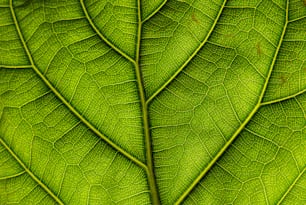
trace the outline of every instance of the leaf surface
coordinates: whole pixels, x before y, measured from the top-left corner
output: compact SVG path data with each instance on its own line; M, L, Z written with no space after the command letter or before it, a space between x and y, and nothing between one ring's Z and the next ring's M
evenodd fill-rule
M252 1L190 0L147 0L105 1L91 0L70 1L0 0L0 204L18 203L23 204L302 204L306 203L306 31L306 2L299 0L256 0Z

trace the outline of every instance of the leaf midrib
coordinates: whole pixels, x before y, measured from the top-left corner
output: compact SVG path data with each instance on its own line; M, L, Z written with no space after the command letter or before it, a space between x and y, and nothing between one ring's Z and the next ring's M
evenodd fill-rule
M113 148L129 159L137 165L143 169L147 170L147 166L142 162L120 147L109 139L97 129L86 119L60 94L57 90L49 81L39 70L36 66L27 45L25 41L18 22L16 16L13 5L13 0L9 0L9 6L14 23L19 37L21 42L30 62L31 66L21 66L27 68L31 67L35 72L64 105L65 104L68 109L81 121L92 131L101 138ZM61 204L63 204L53 193L47 186L40 181L38 179L22 162L5 143L1 138L0 141L8 150L33 179L38 182L39 185L45 190L57 201Z
M28 48L25 42L15 15L12 0L10 0L10 8L17 31L24 48L29 58L31 66L24 66L27 68L32 67L34 70L44 82L54 93L69 109L77 117L96 134L118 151L135 163L146 170L147 170L149 179L152 176L156 187L156 184L153 169L153 163L151 147L150 130L148 121L149 119L147 106L148 102L145 101L144 89L142 79L139 63L139 50L141 38L141 28L144 21L141 21L140 8L140 0L138 0L138 14L139 18L137 50L136 53L136 60L134 60L127 55L115 46L109 42L111 47L134 64L135 66L139 88L144 118L144 127L146 137L146 147L148 151L148 144L149 146L149 155L151 159L152 172L149 171L148 166L135 158L110 140L98 130L80 114L76 110L53 86L44 76L35 65ZM262 102L272 72L286 31L287 26L290 21L288 19L288 9L289 1L287 0L286 13L286 19L281 37L273 58L267 77L257 104L252 111L226 144L218 153L216 156L198 177L192 185L191 190L187 189L175 204L183 202L186 197L196 186L200 181L215 164L244 128L252 118L259 108L266 105L282 101L294 97L303 93L306 91L305 89L295 94L279 99L267 102ZM59 198L29 170L13 151L6 145L4 141L0 138L1 143L11 154L16 160L34 180L46 190L58 203L63 204ZM278 204L286 197L298 180L304 173L306 168L301 172L297 177L280 200ZM91 21L91 25L99 36L99 31ZM178 72L170 78L171 80L165 87L180 73ZM197 49L193 54L194 57L204 44ZM153 198L153 204L159 204L159 201L154 200L154 195ZM82 7L86 9L82 0L80 0ZM90 16L84 12L87 18L90 22ZM107 38L103 39L103 35L100 33L102 39L107 43ZM187 64L193 58L188 58ZM211 29L208 36L209 36L213 29ZM158 193L155 194L158 200ZM184 68L183 65L180 71Z
M141 4L140 0L137 0L138 14L138 22L137 39L136 52L135 69L137 78L138 88L141 103L143 118L144 131L145 139L145 148L146 154L147 172L148 184L149 184L152 202L154 205L158 205L160 204L159 193L157 187L156 179L154 171L154 165L152 153L152 142L149 123L149 115L148 106L146 102L145 90L144 89L142 73L140 67L140 51L141 37L142 29L141 8Z
M140 0L138 0L138 39L136 53L136 60L134 60L114 45L105 37L104 37L91 20L83 1L84 0L79 0L84 13L89 23L93 29L101 39L105 41L108 45L135 65L137 80L142 108L143 118L146 146L146 156L147 164L145 164L133 156L113 142L109 139L97 129L76 110L57 90L51 83L40 71L36 66L27 45L25 41L18 22L16 16L14 9L12 0L10 0L10 6L11 13L18 35L27 55L31 65L26 67L31 67L35 72L51 90L67 107L73 114L77 117L89 128L97 135L101 138L112 147L119 152L132 161L137 165L142 168L147 172L148 180L149 185L153 204L160 204L160 202L155 179L154 168L152 154L152 149L150 133L148 118L148 111L145 97L144 88L142 80L142 75L139 64L140 48L142 25L140 4ZM37 183L42 186L55 200L61 202L60 204L63 204L53 193L47 186L40 181ZM23 163L19 160L16 160L24 167L27 172L29 171L32 178L37 182L37 177L25 167Z
M51 83L39 70L36 66L29 50L24 39L19 26L14 10L12 2L12 0L10 0L10 6L11 12L16 28L18 34L24 48L26 52L30 62L33 69L36 73L51 90L62 102L62 103L66 105L71 112L76 116L87 126L97 135L101 138L116 150L121 153L132 161L139 166L146 169L146 165L123 149L109 139L97 129L86 119L63 97Z

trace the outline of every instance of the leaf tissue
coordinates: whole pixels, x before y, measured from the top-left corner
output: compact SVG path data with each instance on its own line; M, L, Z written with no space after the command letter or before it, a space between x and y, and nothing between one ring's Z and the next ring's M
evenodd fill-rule
M0 0L0 204L129 204L133 205L154 204L203 204L272 205L276 204L301 205L306 203L306 7L305 0L84 0Z

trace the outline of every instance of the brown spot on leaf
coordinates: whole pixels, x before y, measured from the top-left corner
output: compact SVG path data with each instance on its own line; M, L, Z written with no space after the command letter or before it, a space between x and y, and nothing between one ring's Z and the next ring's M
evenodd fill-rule
M191 17L192 21L198 24L200 23L195 14L196 13L192 13Z
M259 41L256 45L257 52L258 56L261 56L262 54L262 50L260 42Z
M306 5L306 0L303 0L303 3L305 7Z
M280 79L280 84L283 85L289 80L283 75L281 75L279 79Z

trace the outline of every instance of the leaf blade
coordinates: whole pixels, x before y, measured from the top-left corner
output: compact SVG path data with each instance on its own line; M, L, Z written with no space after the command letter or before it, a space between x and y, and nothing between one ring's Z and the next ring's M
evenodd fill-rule
M1 142L9 146L13 154L0 147L0 201L6 203L27 203L32 202L54 204L52 194L65 204L171 204L175 203L208 204L234 203L239 204L305 203L303 194L305 162L305 86L303 69L305 54L305 34L304 29L306 8L300 0L231 1L183 0L156 1L152 2L131 0L126 2L81 0L65 2L0 0L0 12L4 11L0 23L0 77L0 128ZM42 187L20 167L14 156L23 161L24 166L41 182ZM149 97L153 90L160 87L160 82L167 82L153 96ZM29 186L17 194L24 181ZM172 37L163 38L176 27ZM156 56L162 54L163 64ZM15 30L13 20L19 24ZM5 29L12 31L12 35L6 33ZM174 75L168 75L171 68Z
M69 110L97 135L100 137L111 146L115 149L117 150L135 163L139 166L145 168L146 166L140 161L110 140L103 134L97 129L88 121L71 105L57 90L49 81L39 70L34 63L29 50L21 33L15 14L12 2L12 0L10 2L10 4L11 12L15 23L18 34L22 42L24 48L26 52L32 67L37 74L42 80L62 102L66 105Z

